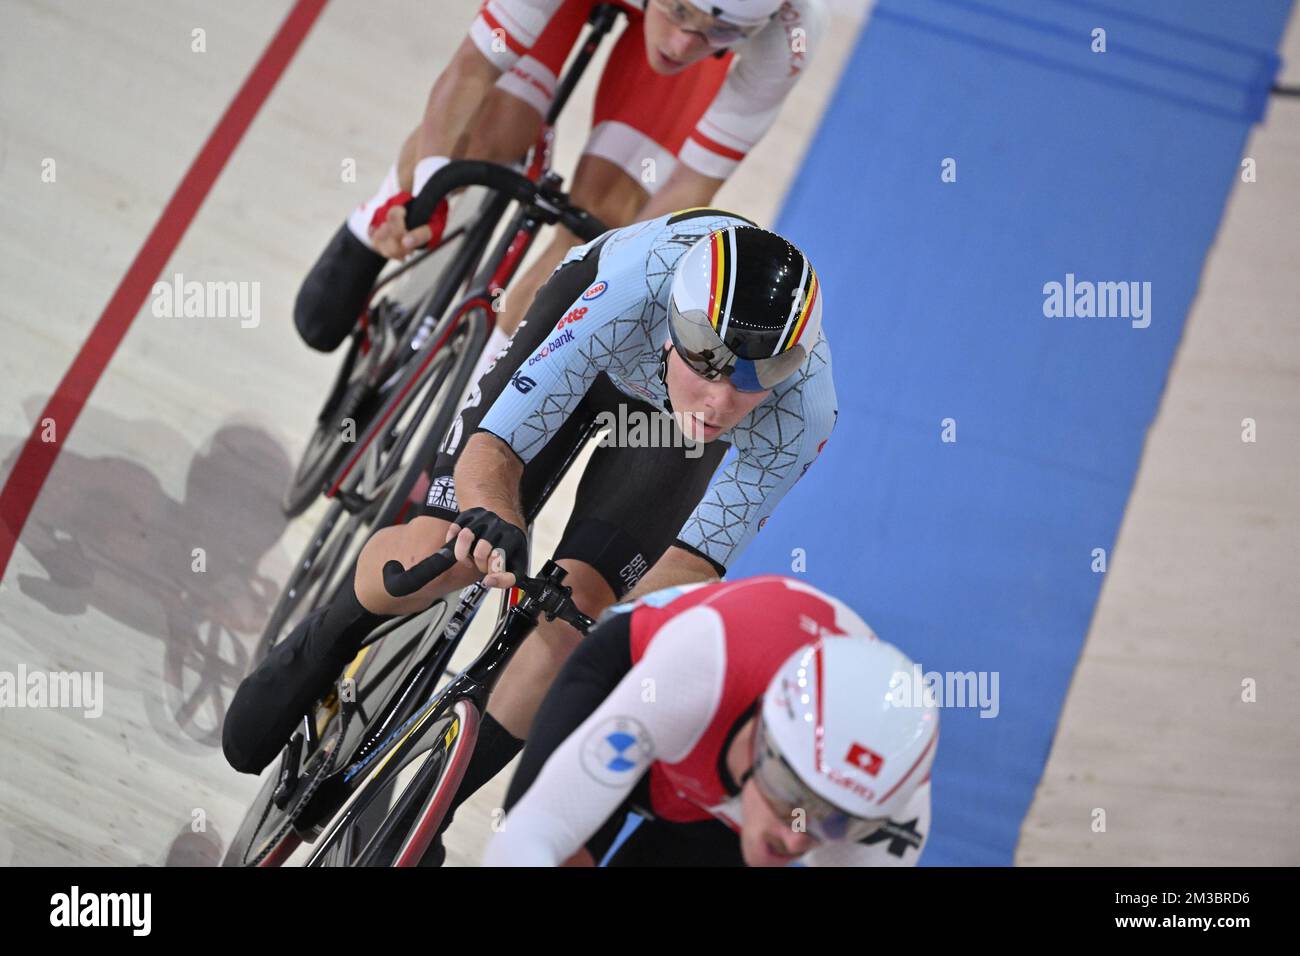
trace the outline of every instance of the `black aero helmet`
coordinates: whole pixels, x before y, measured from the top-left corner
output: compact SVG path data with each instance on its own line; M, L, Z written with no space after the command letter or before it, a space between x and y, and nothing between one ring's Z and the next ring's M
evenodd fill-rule
M677 353L698 373L711 379L727 374L732 385L742 391L761 391L775 386L799 370L820 334L822 304L817 276L808 260L798 248L778 234L753 226L740 225L721 228L696 241L679 260L674 273L669 306L669 333Z

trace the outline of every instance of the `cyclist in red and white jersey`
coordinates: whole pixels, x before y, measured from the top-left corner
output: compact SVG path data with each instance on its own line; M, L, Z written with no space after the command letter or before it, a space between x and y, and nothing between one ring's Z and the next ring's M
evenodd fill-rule
M938 710L904 695L898 674L911 675L913 662L894 646L879 640L854 612L837 600L795 579L767 577L674 588L613 608L564 666L538 713L506 800L507 817L484 856L486 865L590 865L606 854L631 810L648 817L610 859L610 865L742 865L894 866L916 864L930 826L930 772L938 739Z
M685 208L709 206L719 187L772 125L787 94L809 66L824 26L823 0L616 0L629 20L612 51L596 92L592 129L569 190L575 202L613 228ZM295 305L295 322L304 340L316 350L331 351L348 336L387 257L398 258L437 239L446 215L445 204L429 226L407 232L403 205L450 157L515 162L535 142L565 62L598 0L486 0L455 55L432 87L421 123L408 137L378 192L351 213L307 276ZM484 356L494 356L519 324L536 291L580 239L561 227L551 244L513 287Z

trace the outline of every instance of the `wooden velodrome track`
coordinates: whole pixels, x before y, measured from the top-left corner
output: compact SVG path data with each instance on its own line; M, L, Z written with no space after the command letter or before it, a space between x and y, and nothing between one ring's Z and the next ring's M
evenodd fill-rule
M224 167L159 276L258 282L261 322L135 316L43 486L0 584L0 669L103 671L105 712L93 721L65 709L0 709L0 864L205 864L217 862L258 784L229 770L219 751L219 722L273 599L319 510L290 524L279 514L278 499L336 363L301 346L288 318L298 282L346 211L373 191L477 6L473 0L427 2L330 2ZM1300 863L1300 668L1296 624L1300 617L1300 332L1295 263L1300 256L1300 102L1275 99L1246 152L1258 161L1258 181L1234 190L1156 420L1046 772L1023 830L1017 861L1024 864ZM6 26L0 45L0 221L4 221L0 311L0 480L10 480L18 453L196 154L284 18L290 3L1 2ZM859 0L839 0L825 46L771 133L719 195L717 202L770 225L866 12ZM508 772L463 808L447 838L451 864L476 864ZM560 122L557 170L571 171L583 141L598 62ZM539 528L537 555L555 542L574 475ZM1282 56L1300 61L1300 30L1293 22ZM1258 441L1241 442L1241 420L1257 420ZM1106 809L1107 832L1093 832L1093 809ZM192 572L194 548L205 550L207 571ZM1256 702L1241 701L1244 679L1256 681ZM354 184L339 177L347 159L357 163ZM205 31L206 52L192 51L193 30Z

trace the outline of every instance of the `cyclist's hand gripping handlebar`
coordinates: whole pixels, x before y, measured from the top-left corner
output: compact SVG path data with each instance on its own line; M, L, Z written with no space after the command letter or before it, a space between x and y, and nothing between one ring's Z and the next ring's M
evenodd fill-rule
M527 573L528 548L527 537L521 529L484 508L473 508L460 513L454 523L462 532L469 531L472 536L468 550L471 556L480 542L487 542L492 551L501 550L504 557L503 571L514 575L517 581ZM383 568L384 587L392 597L402 597L416 592L449 569L456 561L454 539L442 549L408 569L396 560L388 561Z
M552 187L538 184L508 167L484 161L453 161L436 172L413 199L406 204L406 228L411 231L426 224L436 211L442 199L456 189L475 185L488 187L525 204L531 204L544 215L545 221L561 224L584 240L590 241L608 230L605 225L585 211L569 204L567 196Z

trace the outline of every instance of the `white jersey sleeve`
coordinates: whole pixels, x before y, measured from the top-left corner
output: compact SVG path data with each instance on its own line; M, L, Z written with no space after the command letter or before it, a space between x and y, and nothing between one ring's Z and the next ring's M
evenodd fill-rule
M688 754L711 721L719 702L725 669L725 653L721 619L709 608L694 608L675 617L651 640L645 653L598 708L553 752L528 790L510 812L488 846L483 862L487 866L558 866L579 850L627 798L655 759L673 762ZM620 736L634 738L613 748L609 739ZM614 751L619 759L606 759Z
M737 58L720 91L682 147L679 158L698 173L723 180L733 172L743 157L758 143L774 123L785 98L807 68L825 30L826 16L822 0L787 0L770 23L737 50Z
M506 71L534 44L554 14L568 0L489 0L480 10L471 25L470 37L482 54L498 69Z
M863 841L856 843L827 843L819 846L802 857L801 862L808 866L831 867L879 867L916 865L926 842L930 828L930 781L926 780L915 792L904 808L879 830Z

